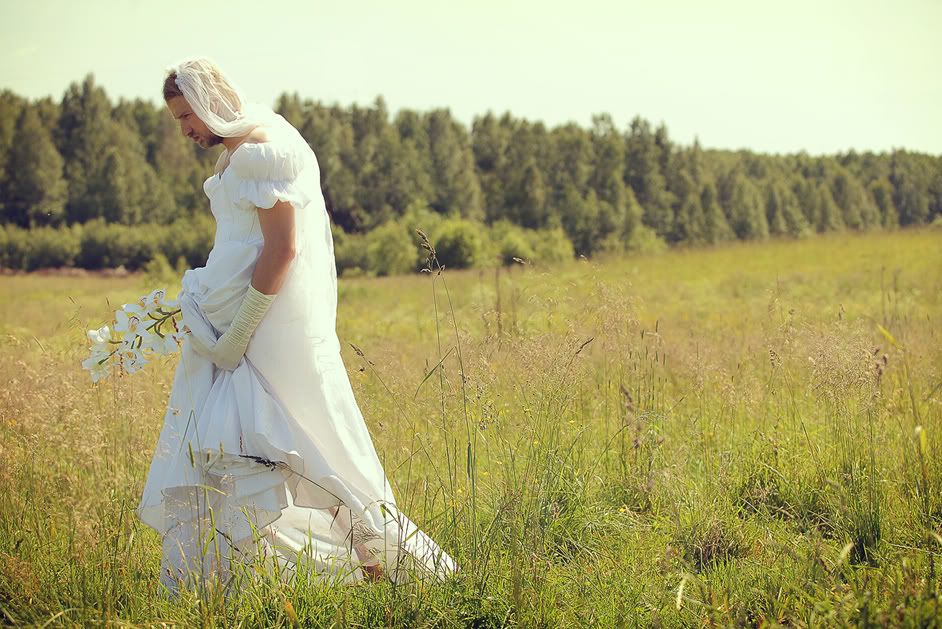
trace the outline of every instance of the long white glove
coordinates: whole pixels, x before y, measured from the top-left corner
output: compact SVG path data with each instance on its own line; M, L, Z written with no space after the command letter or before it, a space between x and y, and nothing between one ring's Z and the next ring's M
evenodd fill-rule
M201 343L194 342L194 349L211 360L221 369L234 370L239 363L256 328L269 309L276 295L267 295L258 291L250 284L244 299L229 328L219 338L213 347L209 348ZM195 341L195 336L190 339Z

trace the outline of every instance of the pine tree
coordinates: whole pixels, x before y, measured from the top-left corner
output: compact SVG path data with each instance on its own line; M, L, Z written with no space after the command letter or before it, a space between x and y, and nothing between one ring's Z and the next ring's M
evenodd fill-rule
M807 222L795 196L791 189L786 185L782 185L781 196L783 207L783 214L786 224L788 234L793 237L800 238L807 236L812 230Z
M599 198L617 208L624 209L625 199L625 191L624 172L625 166L624 143L609 114L593 115L590 135L593 148L592 152L594 161L589 180L589 186L596 191Z
M594 157L592 144L584 130L574 123L569 123L555 128L551 134L552 154L550 173L551 179L562 192L568 183L582 195L588 191Z
M535 160L531 158L527 163L517 183L508 198L510 206L508 215L514 223L529 228L541 228L547 225L547 190L542 173L536 165Z
M705 219L701 195L689 174L684 173L682 189L686 191L685 196L679 200L680 205L676 211L672 223L673 229L671 235L671 242L697 244L704 242L705 238Z
M275 111L283 117L296 128L300 130L304 122L304 107L296 90L293 94L282 93L276 101Z
M702 186L700 198L703 215L703 238L708 243L713 244L732 239L734 236L724 212L718 201L716 189L712 182L707 182Z
M625 180L631 187L638 201L645 210L644 223L655 230L659 236L665 237L671 232L672 220L671 199L666 186L666 182L660 167L662 153L648 122L636 116L632 121L629 132L625 139Z
M773 185L769 185L766 194L766 209L767 223L769 227L769 233L774 236L781 236L786 235L788 231L783 209L783 204Z
M157 175L172 196L174 205L191 213L205 206L206 200L202 185L205 180L213 172L206 172L195 156L188 140L184 139L169 110L165 110L159 118L155 132L155 143L153 155L153 163Z
M823 183L819 183L817 190L817 204L816 215L818 222L815 227L819 233L831 231L840 231L845 227L840 209L835 202L828 186Z
M0 190L6 190L7 186L5 177L7 160L16 129L16 124L23 109L27 104L26 100L16 95L7 88L0 92ZM3 210L6 195L0 194L0 210Z
M121 124L113 123L109 129L108 138L109 150L114 149L120 158L126 195L126 205L109 219L130 225L146 222L168 223L176 213L172 195L166 184L158 178L145 156L145 151L140 138L133 130ZM98 192L111 189L112 182L107 182L111 175L107 162L104 171L96 183ZM104 209L108 204L102 199L102 214L108 218Z
M67 185L62 175L63 161L57 150L47 129L43 127L36 110L31 106L26 106L19 115L7 163L4 209L5 220L23 226L56 225L65 218L65 203L67 199Z
M925 166L920 160L903 151L894 151L891 157L891 167L890 180L894 188L893 203L899 213L900 225L904 226L924 224L928 220L929 214L930 199L928 190L929 184Z
M807 223L812 226L816 226L819 222L818 213L818 193L816 184L812 181L800 176L795 176L791 186L803 215Z
M562 225L575 250L576 255L591 256L595 239L595 223L597 219L598 209L597 199L593 193L590 197L583 197L572 182L567 182L564 186L560 208Z
M132 101L120 100L118 105L112 109L112 121L124 126L133 131L137 135L140 145L144 147L144 154L148 162L153 164L158 140L158 128L163 117L172 117L166 107L159 110L154 107L152 103L138 98Z
M872 181L869 187L869 191L880 214L880 223L884 228L891 229L899 227L899 214L893 202L893 187L887 178L881 178Z
M794 237L803 237L808 234L809 228L807 222L799 206L798 201L791 189L782 180L773 180L768 186L766 200L766 215L770 233L774 235L788 235Z
M101 205L101 215L107 222L124 222L125 214L129 207L130 197L126 177L124 161L116 148L111 148L106 152L104 175L101 185L100 195Z
M321 185L327 207L333 221L346 232L355 233L363 231L369 218L357 200L356 174L359 170L354 134L348 113L337 105L328 107L313 103L304 113L304 121L300 131L317 156L321 179Z
M34 102L32 106L36 112L42 126L49 135L49 137L54 139L57 129L60 116L60 105L50 97L46 96Z
M474 159L466 131L461 126L454 122L448 109L433 111L427 115L426 120L431 156L431 171L435 197L429 203L437 212L445 214L458 214L464 218L479 220L484 217L481 201L481 192L474 168Z
M490 111L483 116L475 118L472 125L472 150L474 155L476 171L481 185L486 222L491 223L509 216L506 207L508 160L508 149L512 127L509 116L499 121Z
M863 220L861 216L859 206L851 199L850 180L846 172L841 172L832 180L830 189L832 194L832 198L840 210L841 215L844 225L851 229L860 229L863 225Z
M635 197L632 189L626 185L624 197L625 199L625 211L623 215L624 219L621 234L621 238L627 246L636 239L643 226L643 210Z
M70 85L62 101L60 118L57 132L56 143L64 161L64 172L69 191L66 213L70 222L82 222L101 215L101 200L97 193L105 164L105 154L109 139L111 107L104 89L96 86L93 74L88 74L81 85L74 83Z
M768 238L769 228L766 216L763 197L758 187L750 179L738 173L732 180L731 184L732 188L729 194L730 222L736 237L744 240L763 239Z

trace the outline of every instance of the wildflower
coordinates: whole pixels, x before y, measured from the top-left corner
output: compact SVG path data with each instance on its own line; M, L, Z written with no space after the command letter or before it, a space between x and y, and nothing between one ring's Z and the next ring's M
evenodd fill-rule
M186 327L177 323L181 313L178 300L167 300L164 289L157 289L133 303L124 304L115 314L111 323L96 330L88 330L86 334L90 344L90 356L81 363L83 367L90 372L93 383L108 375L112 365L117 365L128 374L141 370L153 355L163 355L175 352L180 348L187 332Z
M110 353L109 345L111 342L112 333L111 332L110 326L107 325L99 329L87 331L87 338L92 344L89 349L94 353Z
M150 336L151 332L146 328L142 318L138 313L129 314L124 310L119 310L115 312L116 320L115 331L119 332L123 332L123 340L129 344L135 341L138 336L145 338Z
M107 375L110 367L110 354L95 353L81 363L83 367L91 372L92 381L96 382Z

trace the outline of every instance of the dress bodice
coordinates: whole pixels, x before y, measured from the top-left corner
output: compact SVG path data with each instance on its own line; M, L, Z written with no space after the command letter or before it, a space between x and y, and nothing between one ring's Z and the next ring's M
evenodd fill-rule
M231 152L226 168L205 180L203 184L216 224L214 244L204 267L190 270L184 276L184 287L199 300L208 317L219 330L224 330L231 321L251 280L257 260L264 246L264 238L259 221L259 213L271 208L279 201L289 202L294 208L295 254L286 280L272 311L281 310L304 335L336 345L335 328L337 288L333 242L326 207L321 189L319 168L315 154L295 128L282 119L283 124L269 132L269 139L260 143L244 143ZM278 319L278 312L272 312L267 318Z
M263 243L263 237L256 213L239 210L233 201L227 195L223 178L231 176L231 169L227 168L221 173L213 175L204 181L203 188L210 202L210 208L216 223L213 252L231 242L248 244Z

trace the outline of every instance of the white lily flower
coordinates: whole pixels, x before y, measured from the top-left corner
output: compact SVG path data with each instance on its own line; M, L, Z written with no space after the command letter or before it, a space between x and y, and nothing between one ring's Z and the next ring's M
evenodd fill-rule
M115 331L123 333L122 337L125 343L131 344L135 343L138 336L143 337L146 341L153 333L145 328L150 324L150 320L138 315L128 315L124 310L115 312L116 320Z
M148 362L140 348L133 348L127 347L121 349L117 354L121 362L122 366L127 373L133 373L141 369Z
M166 304L165 303L166 292L165 289L154 289L149 295L144 298L145 305L144 307L149 311L155 310Z
M147 318L148 310L145 306L146 297L141 297L136 303L124 304L121 309L115 312L116 320L119 325L123 319L125 321L134 317L141 319ZM121 329L117 324L115 330L120 331L127 331Z
M154 334L144 338L140 349L158 355L164 355L174 353L178 350L183 338L183 333L171 332L165 333L163 337Z
M113 323L96 330L88 330L86 334L90 344L90 355L81 365L92 374L93 383L111 374L111 367L116 365L125 372L130 374L140 370L155 356L178 352L186 336L185 326L182 325L179 299L167 300L165 288L152 291L135 302L122 305L115 313Z
M110 352L109 346L111 339L111 328L107 325L99 329L87 331L87 337L91 344L90 348L92 352Z
M108 375L112 362L111 358L108 353L103 354L99 353L92 353L94 354L82 362L82 367L89 371L93 382L97 382L102 378Z

